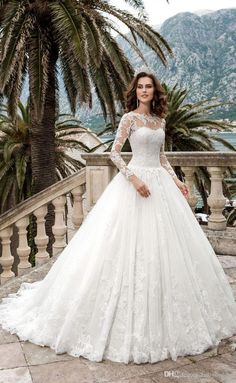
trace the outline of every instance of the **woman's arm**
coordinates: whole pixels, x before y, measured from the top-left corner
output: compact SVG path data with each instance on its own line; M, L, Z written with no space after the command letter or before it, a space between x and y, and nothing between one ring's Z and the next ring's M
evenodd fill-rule
M163 167L164 167L173 178L177 178L177 176L169 162L165 154L164 147L164 142L161 147L160 154L160 162L162 166ZM165 133L165 127L166 123L165 119L162 119L162 127Z
M162 144L160 152L160 162L162 167L164 167L173 178L177 178L177 176L169 162L165 154L164 148L164 144Z
M146 184L135 175L132 170L128 168L128 167L122 158L120 153L123 146L126 140L129 136L132 123L131 117L127 114L124 114L119 124L114 142L113 143L112 148L110 154L110 158L120 171L133 185L139 194L143 197L147 197L150 195L150 191Z
M188 188L186 184L179 180L177 176L169 162L165 154L164 147L164 142L161 147L160 154L160 161L161 165L165 168L172 177L174 181L183 194L187 197L189 192ZM165 121L163 118L162 125L164 131L165 129Z
M125 175L127 179L134 174L128 167L124 161L121 156L121 150L126 140L129 136L131 125L132 123L131 118L128 114L124 114L121 119L119 124L115 138L111 149L110 156L111 159L118 169L119 169L121 173Z

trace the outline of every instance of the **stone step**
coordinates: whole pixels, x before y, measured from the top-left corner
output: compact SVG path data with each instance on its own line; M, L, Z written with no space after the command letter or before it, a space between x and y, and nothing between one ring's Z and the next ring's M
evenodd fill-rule
M50 269L53 264L57 259L59 255L58 253L58 255L51 257L48 261L43 264L33 267L30 271L25 274L21 276L14 277L4 284L0 286L0 299L1 299L11 293L15 293L23 282L32 283L40 280L44 278Z

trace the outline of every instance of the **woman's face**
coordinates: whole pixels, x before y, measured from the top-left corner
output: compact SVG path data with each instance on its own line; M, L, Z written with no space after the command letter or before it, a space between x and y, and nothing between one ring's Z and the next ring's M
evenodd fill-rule
M148 77L143 77L138 80L136 91L137 99L141 102L147 104L145 103L149 103L152 101L154 93L154 87L152 79Z

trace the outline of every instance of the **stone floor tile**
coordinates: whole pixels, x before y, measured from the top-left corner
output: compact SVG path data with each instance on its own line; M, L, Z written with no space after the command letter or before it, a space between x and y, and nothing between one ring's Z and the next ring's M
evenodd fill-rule
M177 361L174 361L170 359L166 359L166 360L151 364L145 364L144 368L146 373L152 373L166 370L171 369L175 369L180 367L181 365L190 364L193 362L188 359L189 358L183 358L179 357L181 358L177 358Z
M156 373L156 375L152 376L152 380L156 383L168 383L172 382L179 383L195 383L193 382L200 383L218 383L218 382L210 372L206 371L205 370L205 369L198 366L198 363L194 364L188 365L181 367L177 369L171 369Z
M79 358L75 358L74 360L60 362L56 362L43 365L29 366L29 369L31 373L33 383L95 383L96 381L93 376L92 372L89 369L84 363L80 363Z
M216 346L212 348L208 350L207 350L201 354L193 355L188 356L188 359L195 363L201 360L203 360L209 358L214 357L218 355L218 346Z
M217 356L219 357L209 358L201 361L197 363L197 368L201 370L206 371L212 377L216 380L222 383L235 383L236 381L236 369L234 364L230 362L223 358L223 356Z
M76 359L75 358L67 354L68 353L57 355L55 351L48 347L42 347L29 342L21 342L21 344L25 357L27 361L28 365L36 365L50 363L58 361L69 360L71 360Z
M224 269L224 272L228 275L235 279L236 279L236 269L235 267L233 268L228 268Z
M149 375L140 376L126 379L121 379L109 381L109 383L154 383L154 380L151 378L155 375L151 374L147 374ZM155 383L157 382L156 380Z
M224 269L225 268L236 268L236 256L218 255L217 257L221 263Z
M218 347L218 355L229 353L231 353L235 351L236 349L236 341L235 339L236 337L230 337L232 338L225 339L221 341Z
M236 365L236 352L232 352L234 353L227 353L220 356L220 360L221 358L224 363L225 363L229 362Z
M228 338L231 343L236 343L236 335L231 336L233 337Z
M12 334L4 330L0 327L0 344L11 343L17 342L18 341L18 337L14 334Z
M227 278L229 283L232 284L236 283L236 278L231 276L232 275L230 275L226 273Z
M184 356L186 357L178 357L176 361L177 364L181 366L187 365L192 363L191 359L190 361L188 357L189 356Z
M236 301L236 283L231 283L230 285L233 292L233 294Z
M27 367L19 367L17 368L0 370L0 383L32 383L32 381L30 373Z
M113 380L126 379L140 376L145 375L146 371L145 366L147 364L139 364L129 363L129 364L113 362L114 361L105 360L101 362L92 362L84 358L84 362L88 367L92 373L96 380L96 382L102 383L103 382L109 382Z
M19 342L15 343L9 343L0 345L0 369L9 368L20 367L27 366L24 356L21 346Z

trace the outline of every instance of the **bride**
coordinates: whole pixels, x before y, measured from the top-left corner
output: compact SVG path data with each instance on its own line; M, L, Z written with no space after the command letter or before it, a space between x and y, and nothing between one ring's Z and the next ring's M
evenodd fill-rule
M111 181L72 239L42 281L31 283L23 283L17 293L4 298L0 306L0 323L4 329L17 334L21 340L27 340L38 345L51 347L58 354L66 352L76 357L82 356L93 361L109 360L126 363L152 363L169 358L176 360L178 356L199 354L216 345L222 340L236 333L236 306L230 286L220 263L187 202L188 188L176 176L164 153L165 123L164 117L167 111L167 103L163 88L153 74L140 72L133 80L127 93L126 111L120 122L110 156L120 171ZM133 155L127 166L119 152L128 137Z

